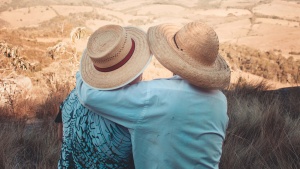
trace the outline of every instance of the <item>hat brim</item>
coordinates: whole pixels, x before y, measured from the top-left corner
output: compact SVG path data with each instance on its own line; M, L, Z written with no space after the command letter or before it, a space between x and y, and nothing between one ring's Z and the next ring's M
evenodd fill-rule
M142 74L145 69L150 62L152 57L147 40L146 33L141 30L137 28L131 27L123 27L126 31L135 42L135 49L133 54L129 60L125 64L119 68L113 71L109 72L101 72L95 69L92 61L88 55L86 49L83 53L80 64L80 70L82 77L83 81L91 87L102 90L111 90L119 88L124 86L131 82L135 79L141 74Z
M168 69L174 73L180 76L188 81L192 84L203 88L222 89L228 86L230 82L230 76L231 72L225 60L218 54L218 55L214 64L210 66L207 66L199 64L192 65L187 63L183 58L186 54L178 49L175 44L174 40L174 36L181 28L181 26L172 24L163 24L156 26L148 28L148 42L151 50L154 55L161 64Z

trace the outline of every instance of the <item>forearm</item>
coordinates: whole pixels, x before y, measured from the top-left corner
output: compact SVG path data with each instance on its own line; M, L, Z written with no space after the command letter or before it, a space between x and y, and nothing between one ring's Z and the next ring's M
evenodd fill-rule
M140 93L136 87L133 91L131 88L124 88L121 90L103 91L92 88L85 84L82 79L79 73L77 73L76 78L76 91L78 98L82 105L94 112L114 122L125 126L130 127L140 118L140 113L142 110L144 105L144 101L142 98L143 93Z

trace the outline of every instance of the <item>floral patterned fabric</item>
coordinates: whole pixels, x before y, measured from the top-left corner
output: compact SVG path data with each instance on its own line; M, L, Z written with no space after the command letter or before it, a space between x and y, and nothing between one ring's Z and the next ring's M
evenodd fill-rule
M127 128L124 127L106 119L99 115L92 112L80 104L74 89L61 105L63 126L63 140L60 159L58 163L58 168L70 168L74 169L78 168L105 169L123 169L133 168L132 149L130 135Z

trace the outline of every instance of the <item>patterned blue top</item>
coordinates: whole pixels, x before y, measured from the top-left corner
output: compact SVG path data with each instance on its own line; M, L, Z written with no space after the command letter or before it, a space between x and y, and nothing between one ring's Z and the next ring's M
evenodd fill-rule
M120 125L116 124L111 121L106 119L101 116L90 111L80 104L80 103L74 89L61 105L63 126L63 141L61 151L61 156L58 164L58 168L70 168L74 169L78 168L93 169L99 168L100 169L125 169L133 167L132 152L131 140L130 135L127 129Z
M133 155L135 168L140 169L214 169L218 168L219 163L222 151L222 144L225 138L225 134L228 122L227 109L227 101L225 96L220 90L206 90L198 88L190 84L178 76L167 79L160 79L141 82L134 85L128 85L118 90L106 91L102 91L94 89L83 82L80 73L77 73L76 80L76 90L80 101L90 109L108 119L129 129L131 136Z

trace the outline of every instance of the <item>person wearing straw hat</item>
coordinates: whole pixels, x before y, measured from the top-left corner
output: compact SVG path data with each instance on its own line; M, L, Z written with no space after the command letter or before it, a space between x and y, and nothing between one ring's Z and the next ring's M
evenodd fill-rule
M230 70L226 62L218 53L219 45L218 37L212 28L201 22L191 22L182 27L174 24L162 24L149 28L147 36L151 51L160 63L176 75L170 78L139 82L133 85L120 87L120 83L112 84L120 77L128 77L140 72L136 70L140 63L136 62L126 63L127 67L121 67L112 71L118 71L116 77L103 75L107 73L95 68L97 63L89 51L93 48L88 47L82 58L80 70L76 75L76 89L80 102L86 107L108 119L129 129L131 137L134 164L136 169L169 169L194 168L205 169L218 168L222 152L222 144L224 140L228 122L226 96L220 91L230 84ZM107 77L109 82L105 85ZM106 91L113 88L116 90ZM98 79L102 79L100 84Z
M128 128L127 128L91 111L80 103L77 95L76 90L72 90L60 107L56 120L59 125L62 121L63 138L61 139L61 134L57 135L61 141L62 139L61 154L58 164L58 168L92 168L127 169L134 168L132 154L132 150L131 137ZM106 25L98 29L90 36L87 47L83 55L81 71L84 78L87 82L98 88L103 88L110 90L121 87L125 85L129 86L141 80L142 73L150 61L152 56L147 41L146 33L137 28L131 27L123 27L116 25ZM128 68L134 63L137 63L130 73Z

